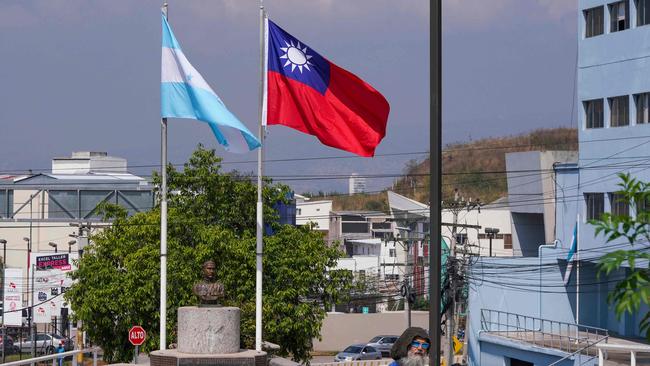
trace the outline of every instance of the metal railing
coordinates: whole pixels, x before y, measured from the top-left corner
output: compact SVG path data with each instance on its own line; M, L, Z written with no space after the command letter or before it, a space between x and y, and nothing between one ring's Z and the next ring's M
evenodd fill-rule
M615 353L629 353L630 365L635 366L637 365L637 353L650 353L650 346L642 345L604 344L606 345L597 345L599 362L598 365L603 366L608 352Z
M2 366L9 366L32 365L39 363L46 362L52 360L52 366L57 366L58 360L65 357L72 356L72 366L77 366L77 359L76 355L80 353L86 354L87 353L92 353L93 357L93 366L97 366L98 353L100 350L100 348L96 347L94 348L90 348L78 350L74 350L61 353L59 353L21 360L17 361L9 362L2 364Z
M572 357L582 353L583 351L587 353L587 357L589 359L583 362L580 362L580 365L585 364L583 363L587 362L596 357L596 355L593 356L589 355L589 348L594 346L603 341L607 341L609 337L605 336L599 340L594 341L593 343L589 343L585 346L570 354L548 365L549 366L554 366L558 365L562 362ZM600 350L599 348L598 352L600 355Z
M482 331L514 339L520 340L543 347L557 349L572 354L580 352L588 355L595 344L603 341L607 342L609 335L606 329L540 318L497 310L481 309L481 327ZM597 354L594 349L594 358Z

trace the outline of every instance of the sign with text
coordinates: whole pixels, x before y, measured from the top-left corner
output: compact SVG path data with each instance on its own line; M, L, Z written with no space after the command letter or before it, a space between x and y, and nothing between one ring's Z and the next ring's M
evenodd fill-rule
M71 270L71 264L69 258L69 254L58 254L41 256L37 256L35 264L37 269L52 269Z
M72 284L72 281L68 273L76 269L74 261L79 257L77 252L57 254L59 253L32 253L31 259L34 264L35 270L30 276L34 275L33 297L34 295L34 323L50 323L53 317L59 316L65 301L62 295Z
M137 325L132 327L129 331L128 338L131 344L135 346L139 346L143 344L146 339L146 332L141 326Z
M22 315L23 299L22 295L23 291L23 269L17 268L7 268L5 271L5 281L3 305L4 319L5 325L12 326L22 326Z

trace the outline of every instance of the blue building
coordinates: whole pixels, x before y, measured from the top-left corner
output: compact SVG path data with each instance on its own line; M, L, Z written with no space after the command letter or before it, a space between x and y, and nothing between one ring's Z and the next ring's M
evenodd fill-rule
M503 259L493 258L481 260L473 266L470 276L469 345L468 360L471 365L546 365L566 357L560 365L596 364L597 346L606 342L631 347L641 347L639 323L649 309L644 305L638 314L629 314L617 319L613 307L607 303L607 295L630 269L623 269L607 276L598 274L597 264L602 255L615 250L634 248L622 240L607 243L602 236L596 237L593 227L587 222L606 212L635 215L634 208L618 201L618 173L627 173L644 181L650 181L650 173L647 169L650 155L650 0L579 0L577 83L579 153L577 162L554 164L554 185L552 194L555 204L554 225L551 229L545 219L546 242L550 242L548 233L554 233L554 242L548 245L522 242L520 247L529 249L523 258ZM578 234L578 263L570 273L566 284L567 258L575 227Z
M595 263L604 253L619 249L633 249L622 241L606 243L602 236L595 238L594 228L587 220L598 218L604 212L635 215L627 204L619 202L616 192L620 181L617 173L628 173L644 181L650 181L650 172L646 169L650 155L650 19L650 0L626 0L613 2L601 0L580 0L579 19L578 80L577 95L579 106L579 159L577 164L559 165L556 170L558 191L563 193L556 206L556 237L567 246L571 239L577 221L581 264L580 279L580 294L571 304L578 323L604 328L624 336L640 336L639 325L642 314L624 316L619 321L605 299L617 280L625 275L624 271L596 280ZM574 275L571 282L574 292L578 281Z

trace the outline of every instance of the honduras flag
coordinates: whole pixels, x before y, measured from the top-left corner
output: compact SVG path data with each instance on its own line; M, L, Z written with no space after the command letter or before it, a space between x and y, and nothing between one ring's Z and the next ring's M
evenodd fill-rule
M162 18L162 59L161 82L161 117L196 119L205 122L209 125L216 138L228 151L237 152L246 152L261 146L258 140L235 115L230 112L222 101L210 87L195 68L189 63L173 33L163 13Z
M564 278L564 286L568 285L570 278L575 259L575 254L577 250L577 227L578 223L576 222L573 233L571 245L567 257L567 267L565 271Z

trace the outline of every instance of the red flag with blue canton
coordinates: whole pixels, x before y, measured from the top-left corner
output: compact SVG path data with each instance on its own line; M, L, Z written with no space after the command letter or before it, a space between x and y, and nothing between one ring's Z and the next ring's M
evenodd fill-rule
M316 136L323 144L367 157L373 156L376 147L384 137L390 107L385 98L371 86L356 76L332 63L268 19L267 78L267 124L271 125L276 124L288 126L304 133Z

